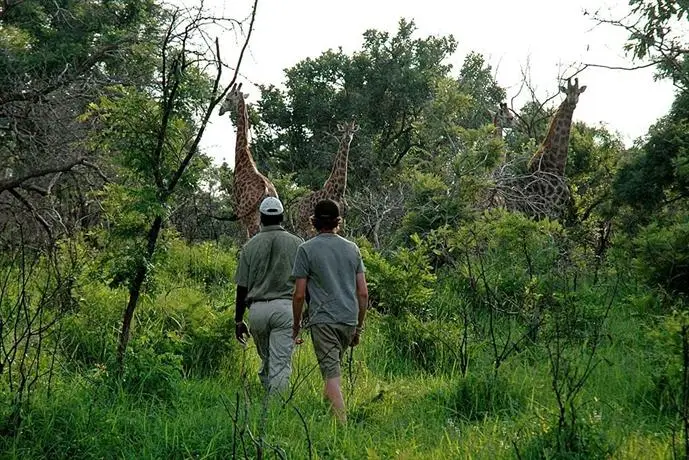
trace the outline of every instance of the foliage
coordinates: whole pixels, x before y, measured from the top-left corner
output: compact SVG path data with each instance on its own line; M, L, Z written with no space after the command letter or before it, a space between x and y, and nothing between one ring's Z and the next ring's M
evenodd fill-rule
M499 104L505 100L506 95L506 91L498 85L494 78L491 66L487 64L484 57L480 54L476 52L469 52L465 58L457 80L460 92L471 97L473 103L472 109L461 125L466 128L472 128L477 129L491 122L490 111L495 109Z
M57 374L50 398L40 389L17 437L0 437L0 444L10 457L64 456L101 457L114 454L185 458L191 454L230 457L235 440L235 395L254 395L246 408L250 428L256 434L261 419L260 386L255 375L258 364L253 345L242 351L232 338L232 309L225 306L234 297L231 276L236 265L236 249L227 251L210 244L189 246L175 239L154 273L157 289L147 295L136 315L136 326L122 381L112 379L118 311L126 292L85 273L77 278L79 305L63 325L63 353L56 358L67 365ZM497 377L490 372L494 357L488 341L488 316L475 311L470 317L470 364L464 377L459 372L464 317L458 310L471 296L460 297L457 290L467 286L468 279L447 261L440 277L428 278L423 297L408 300L404 310L392 300L403 299L401 286L413 286L414 276L402 276L417 265L429 268L430 242L415 241L415 249L402 256L391 254L383 257L361 240L371 279L378 267L397 274L383 276L387 305L399 316L370 312L361 346L354 351L353 364L342 369L351 422L346 431L331 426L319 398L322 382L309 343L295 352L293 378L296 389L292 402L303 415L315 457L337 452L355 459L364 448L369 456L385 458L403 450L413 457L442 458L469 450L479 457L514 458L515 444L524 457L558 454L552 416L557 410L551 397L548 358L538 346L512 355ZM665 345L666 331L656 320L615 311L614 339L600 345L607 367L592 375L581 396L587 402L573 449L591 456L612 445L620 458L661 457L671 443L666 421L672 416L647 404L638 410L637 393L663 365L669 369L676 349ZM532 265L545 271L547 253L538 245L550 241L557 226L497 212L474 227L498 238L492 257L501 262L488 264L486 277L496 284L513 269L518 280L520 230L532 227L541 229L525 241L538 255ZM267 410L266 440L296 458L309 457L304 425L291 406L278 401ZM588 353L590 341L578 341L592 325L574 320L573 353ZM573 300L578 307L598 308L601 299L579 286ZM656 336L650 359L645 359L647 342L638 336L643 328ZM100 270L96 260L84 270ZM463 235L463 227L449 232ZM500 246L508 252L500 259ZM636 299L638 291L627 292ZM507 280L504 289L515 284Z
M98 103L89 104L89 110L81 117L82 121L91 120L106 127L91 138L90 147L116 157L123 179L123 194L130 192L131 201L147 222L145 233L127 235L135 240L131 270L122 277L129 289L129 298L124 312L118 348L118 364L122 366L130 333L131 322L155 256L161 231L169 218L169 208L174 202L175 194L198 181L196 164L200 156L198 150L200 141L212 112L230 89L220 90L219 83L223 68L217 38L213 48L205 30L206 14L202 6L188 10L173 9L164 25L166 31L159 43L160 56L156 63L157 78L151 82L152 86L143 91L135 87L112 87L114 95L101 97ZM217 23L232 23L232 19L219 17L212 20ZM251 23L253 28L254 8Z
M560 248L564 235L560 224L546 220L536 222L521 215L498 210L494 210L484 214L480 219L466 224L453 231L449 228L442 228L433 233L431 243L434 254L459 276L468 280L470 285L479 291L490 290L483 294L505 297L517 296L525 300L538 292L538 286L546 285L553 266L560 257Z
M0 65L4 70L0 76L0 162L3 166L3 177L0 181L0 205L3 217L9 212L18 213L22 222L35 224L35 239L59 238L93 222L99 208L86 198L87 191L98 189L102 184L109 165L108 158L101 158L85 146L86 138L100 127L77 122L77 117L107 87L117 83L144 89L155 76L155 44L164 14L159 4L153 0L105 2L56 2L40 0L27 0L14 2L4 2L0 15Z
M625 22L619 22L629 33L629 42L624 46L626 50L631 52L636 59L649 59L656 63L659 77L672 79L674 83L685 89L689 89L689 81L686 64L686 56L689 51L685 38L681 33L677 33L677 29L681 30L682 21L686 19L689 14L689 6L686 2L669 0L652 1L644 0L629 0L633 20L630 25Z
M575 123L570 134L570 150L567 163L567 176L576 204L579 220L584 221L592 217L609 218L613 215L611 195L612 195L611 184L614 180L618 170L618 162L624 149L621 139L604 127L589 127L582 123Z
M415 315L423 315L428 302L433 294L433 285L436 279L429 264L428 249L424 242L417 236L412 238L414 245L413 249L401 248L385 257L361 241L360 247L366 271L371 306L382 312L395 316L403 316L406 312Z
M172 240L167 257L158 259L159 268L150 274L157 289L148 291L156 300L152 303L147 299L135 319L142 331L136 334L131 363L126 369L129 390L140 392L155 387L151 392L166 394L172 391L182 372L186 375L210 375L218 372L221 367L226 365L236 346L231 335L233 312L228 306L234 296L233 278L237 261L236 250L226 251L210 243L188 246L177 240ZM80 301L79 308L67 317L63 326L63 351L77 369L90 369L98 365L114 371L115 336L121 316L121 306L126 298L126 291L120 288L115 289L108 280L96 275L102 272L102 265L97 261L87 269L94 271L83 275L83 283L79 288ZM156 384L146 383L149 379L155 380Z
M437 80L446 75L451 67L444 62L457 47L453 37L413 38L416 27L413 21L401 20L396 34L371 30L364 33L363 48L349 56L341 50L328 50L316 59L309 58L286 70L285 92L272 85L261 87L262 97L259 106L261 122L256 128L257 134L253 152L259 162L269 161L269 168L296 174L296 181L313 189L322 185L332 164L332 154L325 152L336 152L337 138L330 135L338 122L355 118L360 126L350 149L350 186L354 191L364 183L375 183L385 176L387 170L396 168L418 144L415 125L422 122L426 107L433 97Z
M650 394L646 396L648 402L662 412L674 416L681 413L682 403L683 360L682 355L682 327L688 324L687 311L679 312L675 311L671 314L663 317L656 328L649 328L646 332L644 339L647 340L649 353L652 361L657 370L651 377L653 384Z
M689 223L688 216L683 213L648 225L642 228L632 242L630 247L634 266L642 279L652 288L660 288L668 292L671 296L677 294L689 295Z
M398 359L408 364L407 372L418 369L422 372L439 374L444 372L452 373L459 364L459 360L455 349L459 340L459 330L439 320L420 320L418 316L408 313L401 316L389 316L384 320L383 331L387 339L387 345L393 348Z
M650 130L648 140L641 151L623 167L615 181L614 188L618 200L634 208L640 216L641 224L649 221L641 216L661 209L671 203L681 200L685 202L689 196L689 176L686 165L689 160L687 149L689 145L689 121L678 116L671 116L659 122Z
M414 21L401 20L395 32L368 30L359 51L330 50L287 69L284 87L262 86L260 103L250 109L258 168L272 177L286 207L324 181L336 147L335 124L355 117L361 126L352 144L346 232L358 240L367 270L372 308L360 346L350 352L342 375L350 421L346 431L331 423L321 400L322 381L309 343L294 352L291 396L262 405L254 346L242 348L233 337L234 274L238 252L233 233L232 172L227 165L212 168L197 146L208 116L223 95L209 71L223 69L215 48L198 50L208 38L207 17L152 2L53 2L26 0L5 3L0 11L0 67L11 70L0 76L0 210L0 263L0 400L3 404L0 444L4 456L19 458L102 458L135 456L157 458L250 458L269 445L280 458L460 458L470 453L478 458L668 458L672 449L682 377L678 331L686 324L685 311L689 238L687 223L689 95L680 91L670 113L628 152L607 128L573 124L567 171L578 213L567 226L496 209L478 214L476 204L494 169L508 160L519 168L544 134L552 110L533 96L516 115L520 123L501 140L492 129L491 112L506 96L482 54L469 53L455 76L448 61L457 45L452 36L417 37ZM660 72L682 88L686 81L684 42L667 40L672 21L686 18L684 4L631 0L632 12L643 19L629 30L635 56L659 58ZM133 329L126 362L119 368L115 348L130 324L120 321L126 300ZM621 277L625 308L615 308L604 292ZM16 267L21 253L39 256L28 279ZM39 238L19 242L38 228ZM612 240L614 257L604 257Z

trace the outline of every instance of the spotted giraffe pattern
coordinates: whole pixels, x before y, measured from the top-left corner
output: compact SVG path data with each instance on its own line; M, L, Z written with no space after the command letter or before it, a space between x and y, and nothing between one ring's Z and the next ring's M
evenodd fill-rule
M241 92L241 83L232 87L220 109L220 116L233 108L237 108L237 129L233 189L235 213L239 219L246 233L246 239L250 238L259 231L260 225L259 205L264 198L268 196L278 197L277 191L269 179L259 172L250 152L248 140L248 113L245 101L246 95Z
M540 211L538 215L556 218L560 216L570 202L571 196L569 188L565 178L565 171L569 146L569 142L573 113L578 101L580 94L586 90L586 85L579 87L578 78L574 79L574 85L569 78L566 87L561 86L559 90L567 95L556 112L550 124L547 136L539 149L533 156L529 162L528 169L532 177L525 186L525 194L540 203Z
M346 208L346 202L344 196L346 190L348 162L348 154L354 133L358 130L358 126L354 120L352 122L338 125L338 129L342 132L338 150L336 154L330 176L326 180L322 189L310 193L300 199L294 207L293 215L295 216L294 229L296 233L304 238L314 237L315 231L311 224L311 219L315 205L320 201L326 199L331 199L339 204L341 216L343 215Z
M491 173L496 186L490 188L487 195L480 202L482 208L499 207L520 211L535 218L560 218L571 203L571 195L565 176L565 172L572 118L579 96L587 86L578 87L578 78L573 85L569 79L566 87L559 87L566 97L554 115L543 143L528 163L528 175L515 175L508 163L504 162Z

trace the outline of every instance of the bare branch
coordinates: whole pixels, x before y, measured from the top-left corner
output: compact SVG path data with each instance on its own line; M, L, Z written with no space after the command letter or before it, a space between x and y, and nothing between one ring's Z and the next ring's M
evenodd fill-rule
M244 53L247 47L254 28L258 0L255 0L253 5L251 19L248 31L237 62L234 74L231 81L224 90L216 97L211 100L207 108L196 136L184 159L173 176L167 188L166 195L169 196L172 192L197 150L210 118L215 108L225 97L229 90L236 81L237 75L243 59ZM217 74L213 84L212 95L217 95L222 72L222 63L218 38L215 42L217 61Z
M589 67L596 68L602 68L612 70L616 70L631 71L643 69L655 66L661 63L663 61L652 61L643 65L631 66L613 66L601 64L589 63L584 63L582 69L578 71L575 75L579 73Z
M0 193L19 187L25 182L31 179L48 175L50 174L67 172L71 170L76 166L84 163L84 158L80 158L62 165L54 166L36 170L19 177L12 179L0 181Z

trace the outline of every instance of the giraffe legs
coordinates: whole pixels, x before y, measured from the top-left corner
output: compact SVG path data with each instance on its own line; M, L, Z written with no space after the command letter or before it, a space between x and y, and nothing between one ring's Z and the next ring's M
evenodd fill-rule
M251 213L241 218L242 226L246 231L247 239L249 239L255 235L260 230L259 224L260 222L259 217L257 212Z

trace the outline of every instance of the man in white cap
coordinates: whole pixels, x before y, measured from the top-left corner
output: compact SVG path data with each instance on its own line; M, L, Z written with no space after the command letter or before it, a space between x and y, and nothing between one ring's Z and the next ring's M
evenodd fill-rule
M249 307L248 321L258 354L262 362L259 372L259 377L265 389L271 393L283 390L288 387L291 370L291 360L294 344L292 337L293 314L292 309L292 295L294 287L294 280L291 276L297 250L303 240L285 230L282 226L284 209L279 199L274 197L266 197L259 206L261 225L260 231L246 243L242 249L236 275L237 288L235 321L236 325L236 339L244 345L249 335L249 329L243 319L246 308Z

